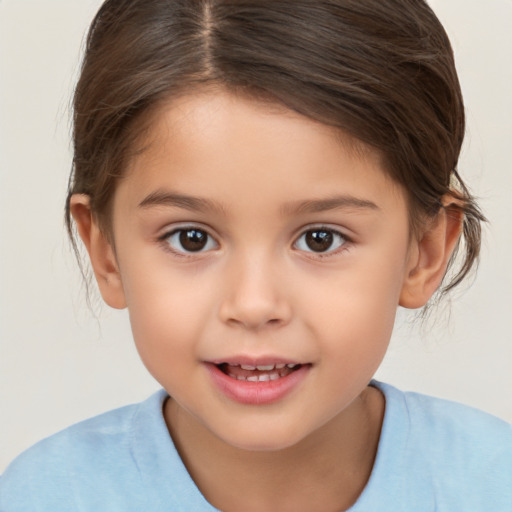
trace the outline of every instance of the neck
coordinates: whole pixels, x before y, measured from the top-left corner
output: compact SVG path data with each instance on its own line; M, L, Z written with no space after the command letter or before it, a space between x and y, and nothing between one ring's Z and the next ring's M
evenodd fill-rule
M284 449L271 451L248 451L231 446L213 434L171 399L166 402L164 413L173 440L188 471L205 498L215 507L226 512L244 511L249 512L265 510L269 512L333 511L346 510L356 501L369 479L377 450L384 410L384 398L376 388L367 388L349 407L322 427L295 445Z

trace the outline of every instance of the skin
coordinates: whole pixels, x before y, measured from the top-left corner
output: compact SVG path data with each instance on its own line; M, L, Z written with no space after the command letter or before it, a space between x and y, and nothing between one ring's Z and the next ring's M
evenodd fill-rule
M148 148L132 161L114 195L110 236L105 236L90 210L88 196L76 195L71 198L71 210L89 253L103 298L113 308L128 308L135 342L144 364L170 395L163 412L170 432L191 476L210 503L224 511L340 511L353 505L368 480L376 454L385 401L377 389L367 386L387 350L398 305L414 308L424 305L439 284L460 231L460 214L447 215L443 209L417 237L410 234L406 193L383 172L379 154L331 128L274 105L265 104L218 89L176 99L156 116L146 142ZM291 360L306 365L305 377L285 396L272 404L248 405L232 400L214 385L206 363L241 357ZM200 251L186 253L175 230L193 227L209 234L207 245ZM307 245L304 233L316 229L335 233L333 245L323 252L315 252Z

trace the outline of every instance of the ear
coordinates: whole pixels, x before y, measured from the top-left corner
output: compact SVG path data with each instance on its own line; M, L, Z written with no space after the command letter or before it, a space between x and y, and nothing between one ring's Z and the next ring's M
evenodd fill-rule
M122 309L126 307L126 302L120 274L114 250L107 238L100 228L97 221L91 211L89 196L82 194L73 194L70 199L70 212L76 224L79 235L83 242L88 252L91 263L101 294L105 302L110 306L117 309Z
M423 307L428 301L440 285L445 273L449 261L461 233L463 221L463 212L457 205L457 200L449 194L442 198L442 207L437 215L429 224L418 240L414 241L411 245L410 255L406 274L401 292L399 303L403 307L413 309Z

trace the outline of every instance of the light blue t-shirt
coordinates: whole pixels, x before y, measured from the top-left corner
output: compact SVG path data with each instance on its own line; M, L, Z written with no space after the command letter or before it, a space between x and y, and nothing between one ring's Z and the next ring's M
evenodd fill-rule
M19 456L8 468L0 480L0 512L215 512L214 508L206 501L187 472L170 438L162 413L162 405L167 396L163 389L140 404L131 405L82 422L40 442ZM404 393L389 385L373 382L386 397L386 410L375 464L367 486L350 512L512 512L512 427L501 420L466 406L414 393Z

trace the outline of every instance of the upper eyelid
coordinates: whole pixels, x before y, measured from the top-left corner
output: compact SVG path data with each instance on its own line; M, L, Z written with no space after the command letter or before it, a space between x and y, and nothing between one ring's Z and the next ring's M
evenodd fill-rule
M338 235L344 239L348 242L351 241L351 238L341 230L330 227L324 226L316 226L301 230L298 234L294 239L294 244L303 236L307 233L313 231L327 231Z
M216 237L215 237L206 229L193 225L187 224L185 225L175 227L166 231L161 235L157 237L158 244L164 246L165 250L181 258L196 258L213 250L219 249L220 245ZM174 235L180 232L189 230L204 231L210 239L215 243L215 247L207 250L191 251L176 249L168 240Z
M212 229L200 223L189 222L187 223L177 223L171 226L168 225L160 230L156 237L157 241L164 241L173 235L177 233L182 231L193 230L202 231L206 233L210 238L214 240L217 245L220 245L218 238L218 236L212 233Z
M297 236L295 237L291 247L298 251L305 254L309 258L318 259L334 257L348 250L353 244L353 238L345 234L343 230L323 224L320 224L303 227ZM328 250L324 252L306 251L299 248L297 246L301 238L307 233L315 230L319 231L323 230L331 232L341 237L344 241L340 246L332 250Z
M193 229L206 232L209 236L217 240L217 236L212 233L213 230L209 227L199 222L185 222L181 223L176 223L169 225L167 225L159 230L158 239L164 239L175 233L180 231L193 230Z
M187 222L186 221L168 225L159 230L159 234L157 235L157 239L164 240L173 234L180 231L184 231L188 229L197 229L205 232L219 244L220 235L210 227L200 222L191 221ZM343 228L326 223L313 223L304 225L297 229L292 237L292 246L296 243L299 238L309 231L318 230L322 230L323 229L338 234L348 242L353 242L353 235L347 233L348 229Z
M296 242L301 236L310 231L321 230L329 231L338 234L344 238L348 241L352 241L352 235L346 231L350 230L342 228L338 226L334 226L327 223L320 223L316 224L310 224L303 226L298 230L296 232L294 239Z

